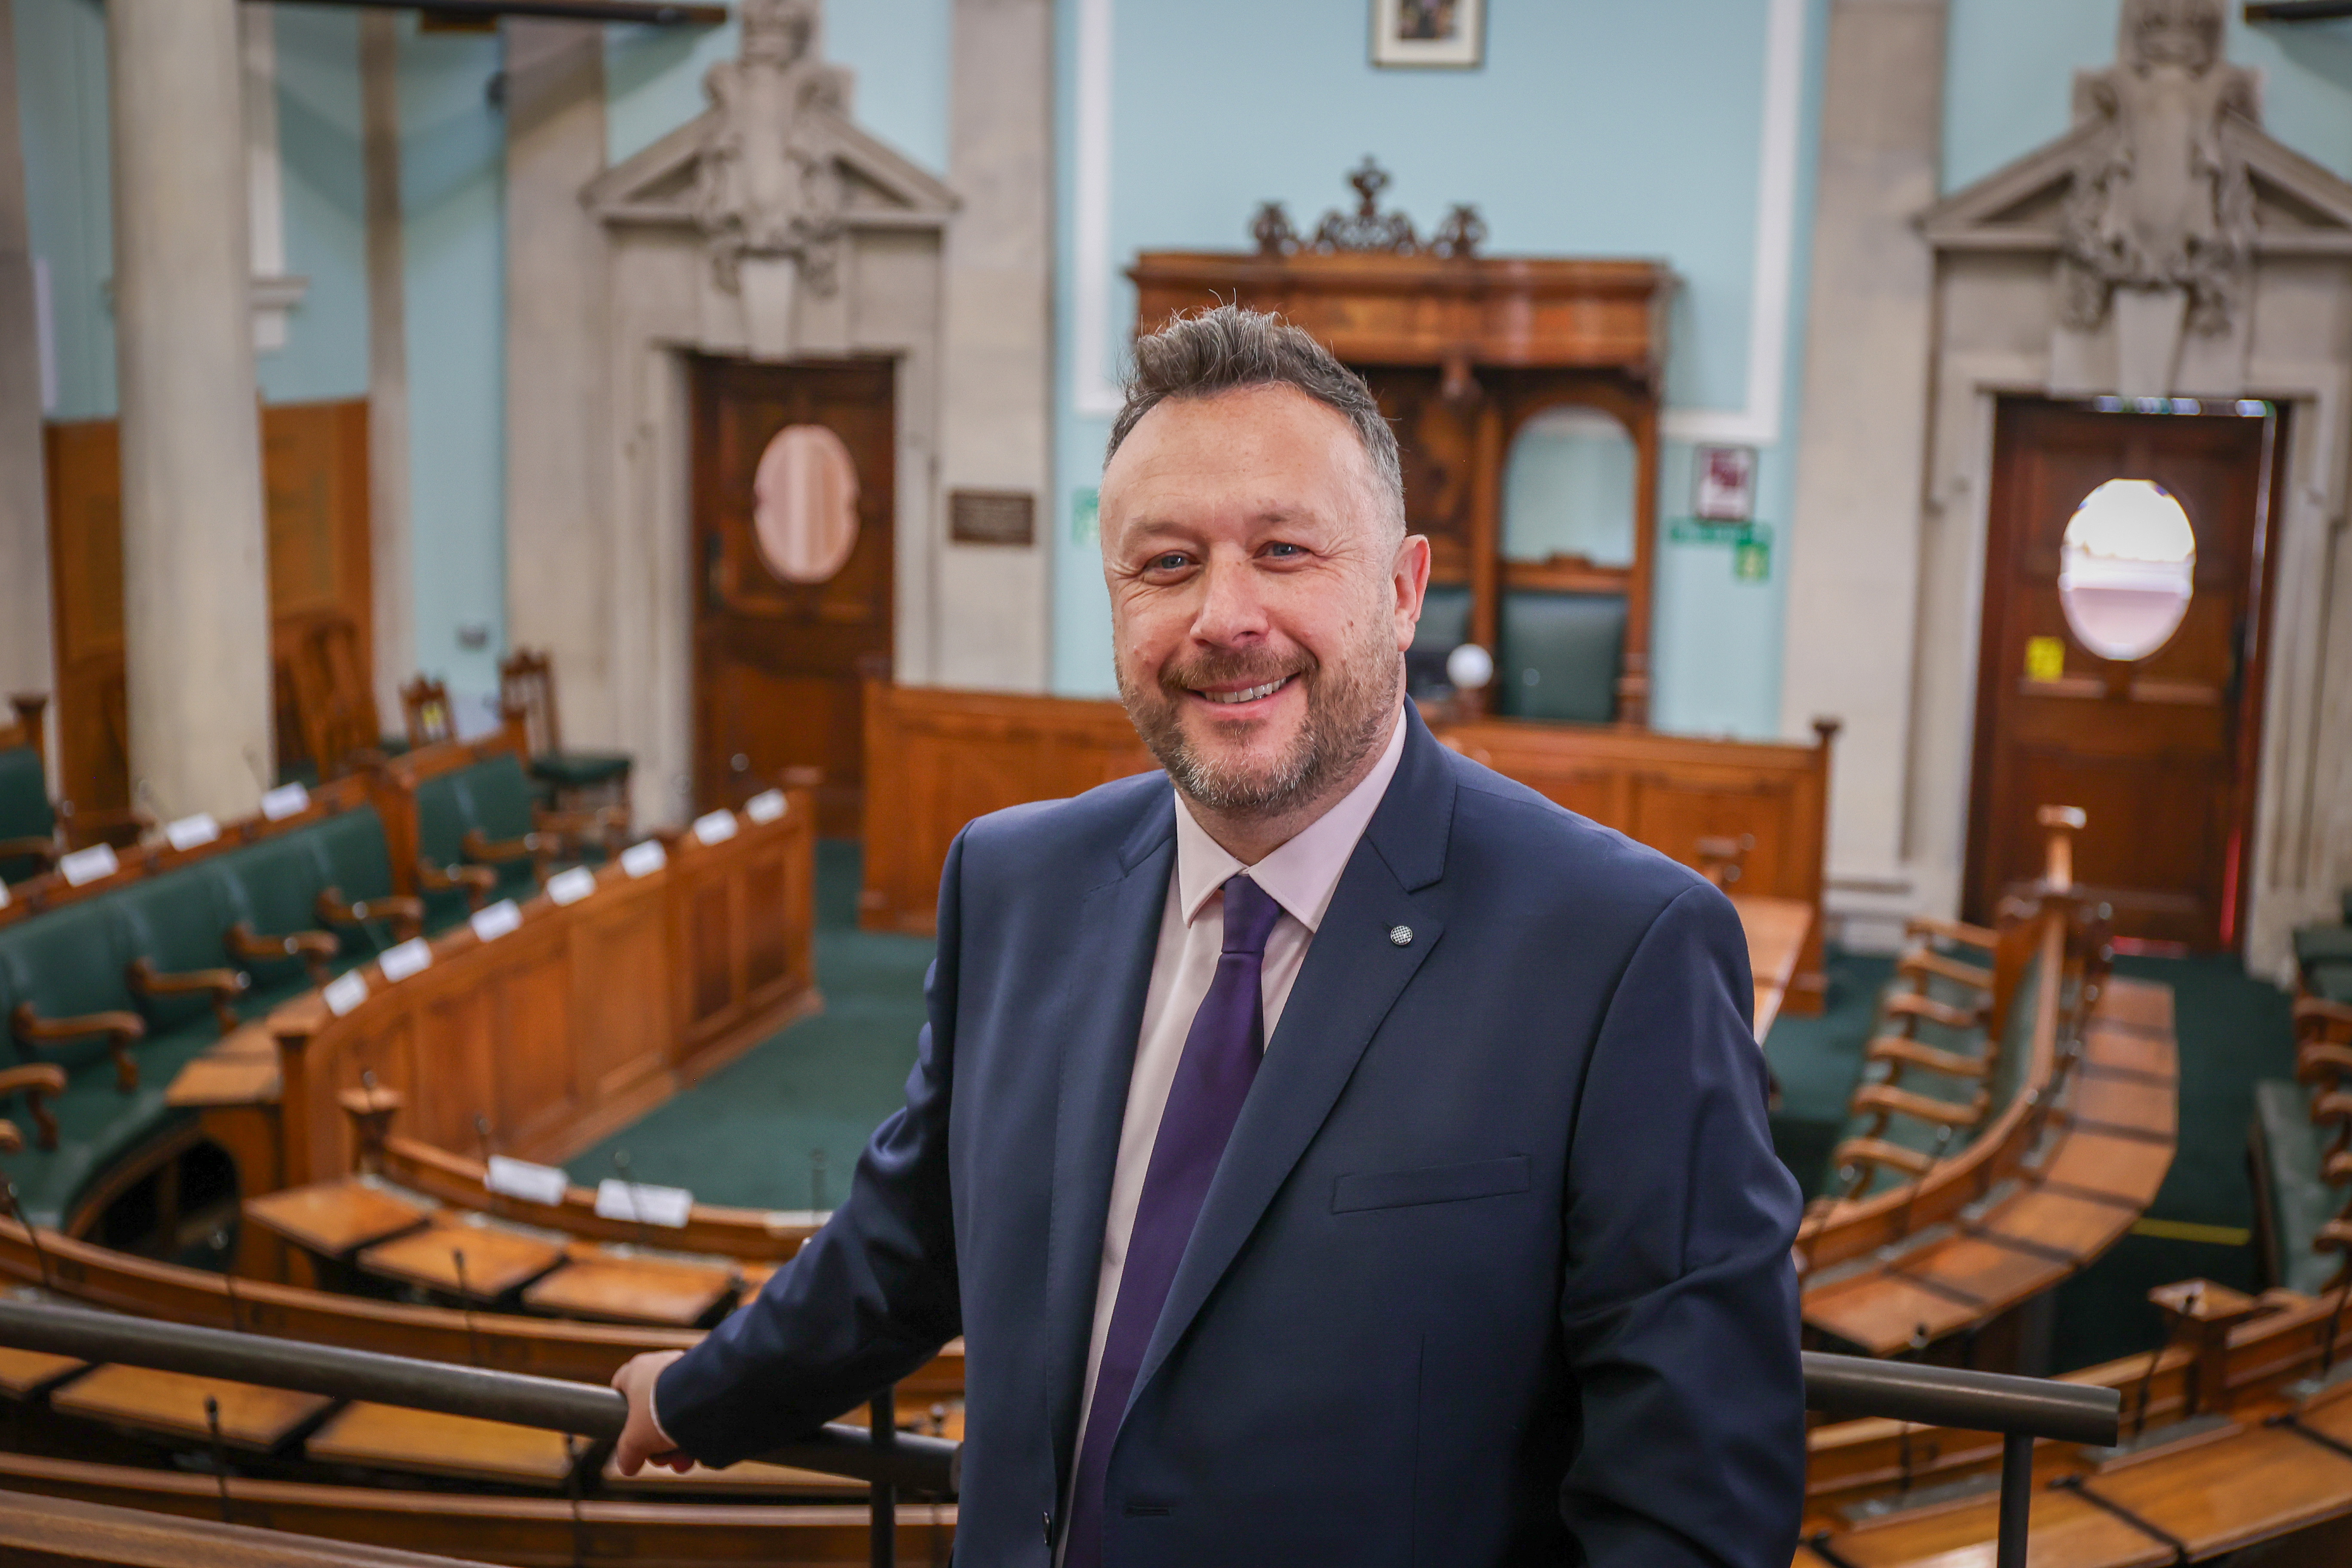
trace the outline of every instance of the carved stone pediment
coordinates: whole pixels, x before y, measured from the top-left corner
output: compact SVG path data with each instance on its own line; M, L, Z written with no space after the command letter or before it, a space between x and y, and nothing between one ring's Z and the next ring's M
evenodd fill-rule
M839 337L814 324L841 319L842 272L877 230L942 230L957 203L945 184L857 127L849 115L850 78L814 56L816 16L812 0L744 0L740 57L712 66L704 81L709 110L587 184L582 198L605 225L617 231L672 231L692 237L702 252L703 275L697 286L702 347L769 360L788 359L811 342Z
M832 163L842 191L840 216L845 228L943 228L958 204L951 191L940 180L839 114L820 109L813 116L833 152ZM583 201L608 225L699 229L696 195L704 144L715 129L719 112L714 110L680 127L593 181L583 193Z
M2079 164L2101 129L2095 123L2087 123L1928 207L1916 220L1932 247L1940 251L2058 252L2063 243L2067 205ZM2256 255L2352 256L2352 184L2291 149L2241 116L2231 114L2221 123L2221 142L2246 170L2253 197L2253 250Z

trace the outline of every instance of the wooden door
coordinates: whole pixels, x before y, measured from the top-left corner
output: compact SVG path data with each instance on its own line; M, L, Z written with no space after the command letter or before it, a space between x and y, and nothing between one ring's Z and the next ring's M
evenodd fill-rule
M2005 888L2038 876L2043 847L2034 814L2043 804L2081 806L2089 818L2075 851L2075 875L2112 903L2117 936L2210 950L2233 948L2239 940L2262 685L2266 519L2282 446L2275 415L2109 413L2086 405L2020 399L2004 402L1998 415L1983 609L1966 904L1970 919L1989 920ZM2096 486L2116 478L2154 480L2182 505L2196 536L2192 595L2179 627L2154 652L2131 662L2095 656L2071 630L2059 596L2061 538L2076 508Z
M890 362L871 360L767 365L712 358L693 362L696 794L701 808L735 804L790 765L822 769L818 801L819 831L835 837L858 834L863 797L863 679L888 678L893 643L894 376ZM822 582L793 582L771 567L754 525L755 477L771 443L789 426L829 429L845 447L856 478L856 536L838 569Z

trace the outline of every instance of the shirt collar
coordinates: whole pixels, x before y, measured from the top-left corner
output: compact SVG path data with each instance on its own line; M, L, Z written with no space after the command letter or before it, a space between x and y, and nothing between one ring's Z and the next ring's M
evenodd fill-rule
M1199 825L1180 791L1176 816L1178 885L1184 921L1189 925L1198 917L1204 904L1232 876L1247 870L1255 883L1311 933L1318 930L1344 869L1398 767L1407 726L1400 710L1386 746L1368 774L1327 812L1253 867L1240 863Z

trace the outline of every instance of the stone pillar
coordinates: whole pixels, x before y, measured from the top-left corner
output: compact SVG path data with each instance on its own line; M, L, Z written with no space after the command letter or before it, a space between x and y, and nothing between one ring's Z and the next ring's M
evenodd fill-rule
M1843 720L1832 776L1829 856L1831 912L1895 928L1916 907L1904 840L1932 328L1933 255L1912 220L1937 196L1946 0L1833 0L1830 9L1794 521L1790 532L1781 729L1799 733L1816 714ZM1874 933L1857 928L1848 938L1868 944Z
M272 679L257 396L249 306L249 241L236 0L108 0L114 235L114 283L121 409L121 517L130 753L133 804L163 819L205 810L224 818L250 814L274 773Z
M940 554L930 670L901 670L901 679L960 687L1044 690L1051 659L1050 574L1055 508L1051 467L1054 36L1051 0L953 0L950 184L960 199L946 240L939 527L950 527L950 499L956 490L1010 492L1034 497L1034 531L1028 545L946 542Z
M416 671L414 566L411 539L408 388L405 352L404 258L398 91L399 19L394 13L369 11L359 21L369 333L369 519L371 538L373 676L380 725L388 732L399 727L399 687Z
M50 587L44 480L42 390L13 37L12 0L0 0L0 694L51 690Z
M512 646L547 648L554 659L564 742L570 746L608 746L619 740L607 468L598 460L604 429L606 262L604 227L582 199L581 191L604 170L606 146L603 27L593 23L514 20L505 23L507 499L508 634ZM665 802L641 776L638 804L663 818Z

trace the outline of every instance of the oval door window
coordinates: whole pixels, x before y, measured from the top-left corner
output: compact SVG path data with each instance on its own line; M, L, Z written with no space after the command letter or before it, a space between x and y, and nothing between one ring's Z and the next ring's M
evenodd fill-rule
M2104 658L2124 661L2144 658L2164 646L2182 622L2193 592L2195 536L2188 515L2176 499L2154 481L2118 479L2099 485L2079 506L2065 529L2061 546L2060 598L2068 626L2087 649Z
M784 582L814 584L828 581L842 569L856 543L858 482L853 459L838 435L822 425L793 425L778 431L764 449L754 474L754 529L764 563Z

